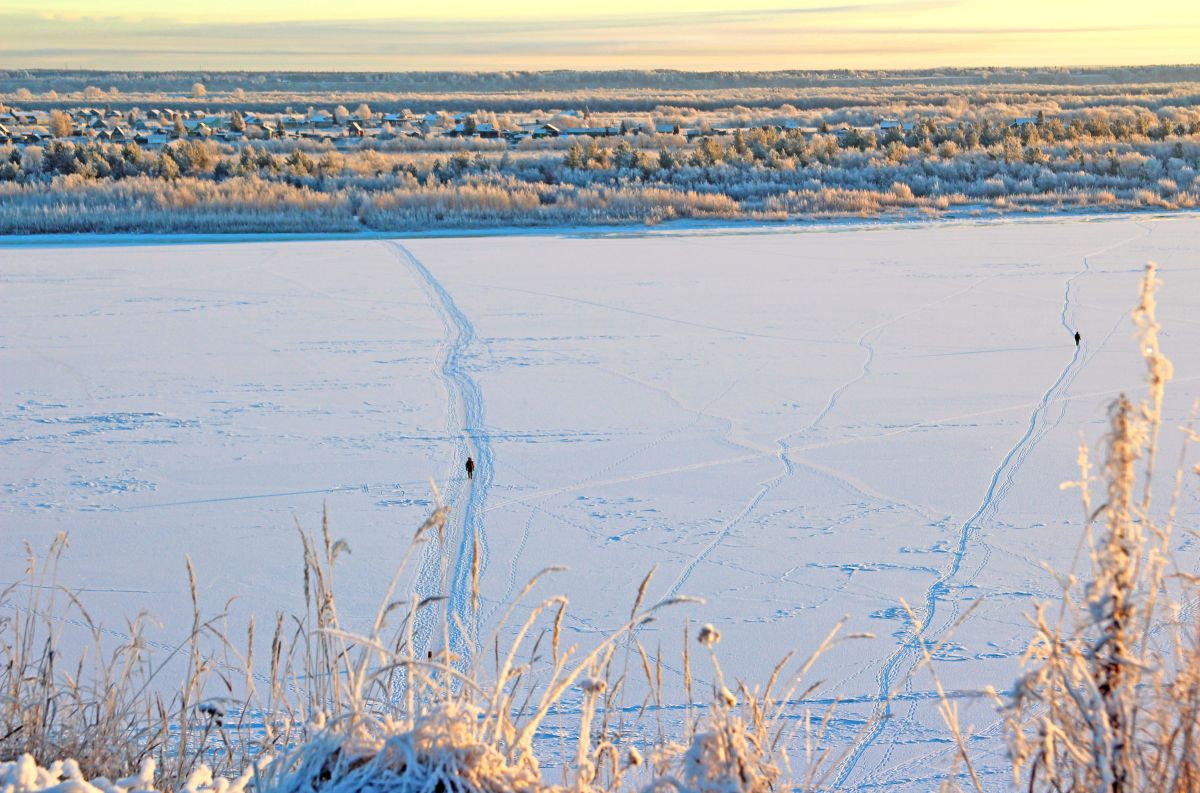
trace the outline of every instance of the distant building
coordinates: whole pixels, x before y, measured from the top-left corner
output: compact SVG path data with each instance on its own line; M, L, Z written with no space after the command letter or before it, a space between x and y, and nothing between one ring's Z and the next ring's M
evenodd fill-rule
M604 126L602 127L572 127L561 130L561 134L568 136L580 136L603 137L607 136L618 135L620 130L619 126Z

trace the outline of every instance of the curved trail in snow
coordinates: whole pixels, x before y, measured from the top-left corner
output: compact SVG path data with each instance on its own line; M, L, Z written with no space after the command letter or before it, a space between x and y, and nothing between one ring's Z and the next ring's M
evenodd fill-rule
M856 343L865 353L860 371L851 379L842 383L832 391L823 407L805 427L786 433L775 440L777 448L775 456L783 467L782 471L770 479L760 483L758 489L742 509L719 529L715 535L686 565L664 595L664 599L674 597L702 562L730 536L734 529L760 505L767 495L794 474L796 466L800 465L815 471L826 477L835 478L854 492L868 495L864 490L851 484L846 478L833 475L828 468L809 465L801 460L792 460L791 439L816 429L836 407L843 393L869 376L875 356L875 348L870 339L881 330L906 318L929 309L973 290L994 276L988 276L977 280L965 287L884 320L866 329L859 337ZM919 506L905 505L919 512Z
M449 649L466 663L474 654L478 646L479 620L472 607L472 564L477 540L479 548L479 570L485 570L488 558L488 542L483 520L486 499L493 482L494 460L490 437L485 426L485 402L479 385L470 374L466 361L469 349L476 340L474 327L446 289L420 261L400 242L390 242L390 246L410 271L441 320L446 333L439 373L448 393L450 434L459 436L458 458L474 457L477 463L474 479L468 481L458 467L445 501L455 508L445 530L444 548L431 541L426 547L416 587L419 597L442 595L447 598ZM414 652L429 646L435 629L434 610L426 609L419 615L414 631ZM448 556L448 567L443 575L443 556Z
M950 626L958 613L959 604L953 600L948 603L950 613L941 622L942 627L931 631L930 626L937 615L938 603L948 595L965 562L967 553L984 517L994 515L1003 499L1010 490L1017 472L1041 439L1061 421L1064 411L1052 422L1044 422L1053 403L1065 401L1070 386L1080 370L1084 347L1076 345L1068 362L1035 404L1023 434L1001 459L990 478L979 507L959 528L957 541L948 566L927 589L923 606L914 603L913 610L918 612L919 624L886 660L877 679L879 706L872 718L875 725L859 741L844 761L835 779L834 786L843 788L865 753L894 721L890 718L894 681L909 674L919 659L919 645L934 640ZM1075 281L1091 269L1090 259L1138 239L1131 237L1082 255L1082 267L1065 281L1060 323L1072 335L1075 330L1068 315L1074 316L1077 308L1072 296ZM985 566L990 552L984 547L985 557L965 583L975 579ZM886 766L893 747L889 747L872 772Z

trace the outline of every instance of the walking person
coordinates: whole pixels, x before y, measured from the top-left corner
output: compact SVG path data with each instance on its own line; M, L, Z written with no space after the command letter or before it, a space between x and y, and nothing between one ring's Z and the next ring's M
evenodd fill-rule
M475 468L475 463L473 459L469 456L466 461L465 468L467 473L468 479L473 479L473 475Z
M1079 347L1081 340L1081 335L1077 330L1074 335L1074 338L1076 346Z

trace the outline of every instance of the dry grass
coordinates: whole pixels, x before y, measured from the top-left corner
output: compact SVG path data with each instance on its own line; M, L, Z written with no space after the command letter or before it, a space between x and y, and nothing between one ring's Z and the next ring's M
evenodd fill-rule
M838 627L798 666L785 657L763 688L727 682L714 652L719 633L706 625L697 638L711 660L711 698L705 713L696 701L690 648L683 651L688 712L683 734L667 736L662 725L632 725L620 704L639 665L648 694L638 718L657 712L664 702L662 656L646 652L637 631L689 597L646 603L653 570L641 584L626 622L589 649L565 644L562 628L567 602L561 595L526 603L550 569L531 579L500 622L513 638L502 652L499 631L481 646L495 649L466 660L450 652L452 628L476 644L442 597L396 597L426 543L435 542L444 583L448 580L445 547L449 510L439 504L414 536L367 632L357 636L343 627L334 587L336 564L348 546L332 537L327 518L318 533L300 532L304 556L304 614L275 617L266 659L256 662L256 623L235 643L227 612L203 619L193 569L188 565L194 617L190 632L180 646L163 651L144 641L141 618L130 623L121 638L94 623L79 598L57 582L56 568L67 541L60 537L41 560L31 550L26 580L5 590L0 663L0 758L24 758L0 767L18 791L33 792L56 784L115 779L121 789L278 793L388 791L505 791L654 789L767 792L788 778L801 789L817 789L840 757L824 746L832 710L785 719L790 706L817 686L798 691L818 656L841 641ZM562 783L547 783L541 770L547 739L538 735L567 700L579 703L579 723L566 728L577 744L565 760ZM81 653L65 667L64 627L83 623L91 633ZM418 623L432 617L440 624L441 652L428 651L416 636ZM803 733L808 751L793 767L786 753L792 730ZM470 608L479 604L478 570L472 566ZM518 606L529 615L522 624L509 622Z
M226 615L208 621L200 618L190 563L188 567L195 615L188 637L178 647L153 649L145 640L146 614L139 615L117 633L97 624L77 596L56 582L57 565L68 544L61 534L41 559L27 548L26 579L0 592L0 603L6 615L0 621L0 757L14 758L25 753L44 761L71 758L84 775L114 779L138 772L149 761L163 783L178 787L205 761L225 769L242 764L261 749L256 741L232 740L244 725L227 720L228 700L220 695L237 689L237 678L254 672L249 666L234 665L232 647L221 632ZM88 635L80 651L72 656L64 650L63 631L69 626L82 626ZM164 667L178 675L181 662L185 668L175 686L164 679ZM249 698L240 710L249 713Z

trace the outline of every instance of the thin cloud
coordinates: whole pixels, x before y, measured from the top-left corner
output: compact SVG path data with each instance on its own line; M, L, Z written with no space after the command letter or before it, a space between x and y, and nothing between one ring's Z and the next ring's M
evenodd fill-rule
M888 12L899 13L950 8L961 5L962 0L914 0L910 2L847 3L804 8L770 9L742 9L734 11L704 11L669 14L656 13L570 17L546 17L538 19L484 18L469 20L449 20L397 17L370 19L297 20L209 22L187 22L166 16L155 18L134 18L118 15L0 14L9 27L20 25L31 32L49 35L72 28L94 31L96 25L116 27L124 35L142 38L186 38L261 39L266 36L289 37L296 36L377 33L382 29L414 35L468 37L528 34L539 35L576 31L598 32L661 29L678 32L687 28L759 22L772 23L782 20Z
M1111 15L1089 24L1035 24L1019 17L1002 27L953 23L979 18L966 14L964 0L907 0L903 2L851 2L801 8L606 15L578 17L461 20L397 18L366 20L234 22L178 22L165 17L141 19L109 15L77 20L33 14L0 14L0 28L6 32L7 46L0 46L0 67L61 66L66 62L104 68L195 68L199 63L220 68L513 69L558 68L884 68L892 66L982 65L979 59L993 55L1005 63L1025 62L1047 49L1046 37L1055 38L1054 53L1077 64L1086 51L1129 62L1172 60L1160 44L1171 39L1186 47L1186 28L1139 22L1132 26L1113 26ZM1155 41L1155 48L1137 49L1135 40Z

